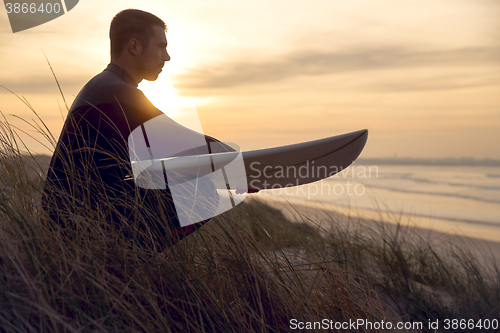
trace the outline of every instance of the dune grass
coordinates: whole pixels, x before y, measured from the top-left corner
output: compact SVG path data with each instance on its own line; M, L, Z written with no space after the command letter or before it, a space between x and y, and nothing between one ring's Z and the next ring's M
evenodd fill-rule
M160 253L138 246L108 219L112 205L104 203L97 208L88 206L86 202L74 202L73 212L63 212L71 228L63 228L49 219L40 207L45 173L39 157L28 155L16 131L7 121L2 121L0 135L0 265L0 332L290 332L290 320L295 319L301 322L319 322L324 319L339 321L366 319L371 321L396 320L394 314L379 298L377 294L362 277L342 268L333 260L322 254L323 238L313 226L292 224L280 212L255 202L242 204L236 209L213 219L193 235ZM41 132L44 126L33 125ZM53 136L43 134L46 139Z
M497 265L485 257L480 260L464 247L436 243L407 226L369 223L353 218L346 222L333 215L328 228L316 226L315 221L291 222L278 210L256 200L248 200L223 215L214 218L193 235L160 253L137 246L107 219L110 206L104 204L96 211L79 202L70 217L73 233L70 239L42 213L40 202L44 180L43 166L39 164L40 158L28 155L16 132L6 121L2 121L0 135L0 324L1 332L292 332L291 320L302 322L322 322L324 318L339 323L362 319L372 322L423 322L422 331L434 331L425 326L430 321L447 319L500 320L500 274ZM43 125L34 125L52 146L56 143ZM326 331L379 331L363 327L356 329L337 329L333 326ZM477 327L469 331L485 332ZM418 331L408 328L399 331Z
M445 319L467 321L471 326L454 328L453 331L468 331L475 332L496 331L495 329L487 330L482 326L485 321L489 324L496 320L496 328L500 319L500 271L495 256L485 247L479 248L465 237L440 235L414 227L410 221L402 222L401 217L395 214L388 218L399 222L395 224L363 220L358 218L342 223L332 223L325 241L329 246L345 264L342 268L356 271L367 278L383 300L402 316L406 315L414 321L426 322L439 320L442 329Z

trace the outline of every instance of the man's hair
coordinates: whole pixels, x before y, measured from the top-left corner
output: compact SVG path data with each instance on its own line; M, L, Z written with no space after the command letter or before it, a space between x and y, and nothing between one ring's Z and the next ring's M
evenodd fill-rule
M126 9L115 15L111 22L109 34L111 45L111 55L120 55L124 48L131 38L136 38L144 48L148 48L149 39L154 36L153 26L161 26L167 32L167 27L164 21L151 13L135 9Z

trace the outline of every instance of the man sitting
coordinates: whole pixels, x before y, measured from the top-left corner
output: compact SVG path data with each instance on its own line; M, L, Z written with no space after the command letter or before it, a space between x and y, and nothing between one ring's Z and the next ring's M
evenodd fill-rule
M75 217L86 217L98 222L101 228L112 227L141 246L158 251L193 231L204 222L181 227L168 185L162 190L152 190L138 187L134 181L131 164L128 138L134 129L139 128L152 119L164 114L154 106L137 87L143 79L153 81L157 79L165 63L171 59L167 51L166 26L162 20L150 13L133 9L128 9L116 14L110 25L111 61L104 71L93 78L84 86L71 106L51 162L44 191L42 204L48 218L63 228L64 233L71 234L75 227ZM215 142L216 140L186 129L190 136L200 136L203 142ZM208 192L212 191L216 200L215 189L208 186ZM172 121L172 126L181 126ZM197 153L206 153L202 150Z

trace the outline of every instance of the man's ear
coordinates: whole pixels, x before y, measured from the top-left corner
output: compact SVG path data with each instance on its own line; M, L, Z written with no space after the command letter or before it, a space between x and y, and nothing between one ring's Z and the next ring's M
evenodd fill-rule
M131 38L127 44L127 48L130 53L136 56L141 54L142 52L142 46L140 42L136 39L135 38Z

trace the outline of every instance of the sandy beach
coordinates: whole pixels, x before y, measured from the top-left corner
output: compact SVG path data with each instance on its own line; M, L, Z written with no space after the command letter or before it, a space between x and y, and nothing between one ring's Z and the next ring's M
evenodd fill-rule
M494 256L496 262L500 267L500 242L496 241L500 238L500 232L497 228L483 225L475 226L459 222L408 216L401 214L376 213L372 211L353 209L309 201L286 198L268 195L256 195L251 199L260 200L275 208L279 209L292 221L312 223L326 228L333 223L343 223L360 224L372 227L381 222L388 227L394 227L399 222L404 226L410 226L417 234L426 239L430 239L436 243L464 245L481 260L490 255Z

